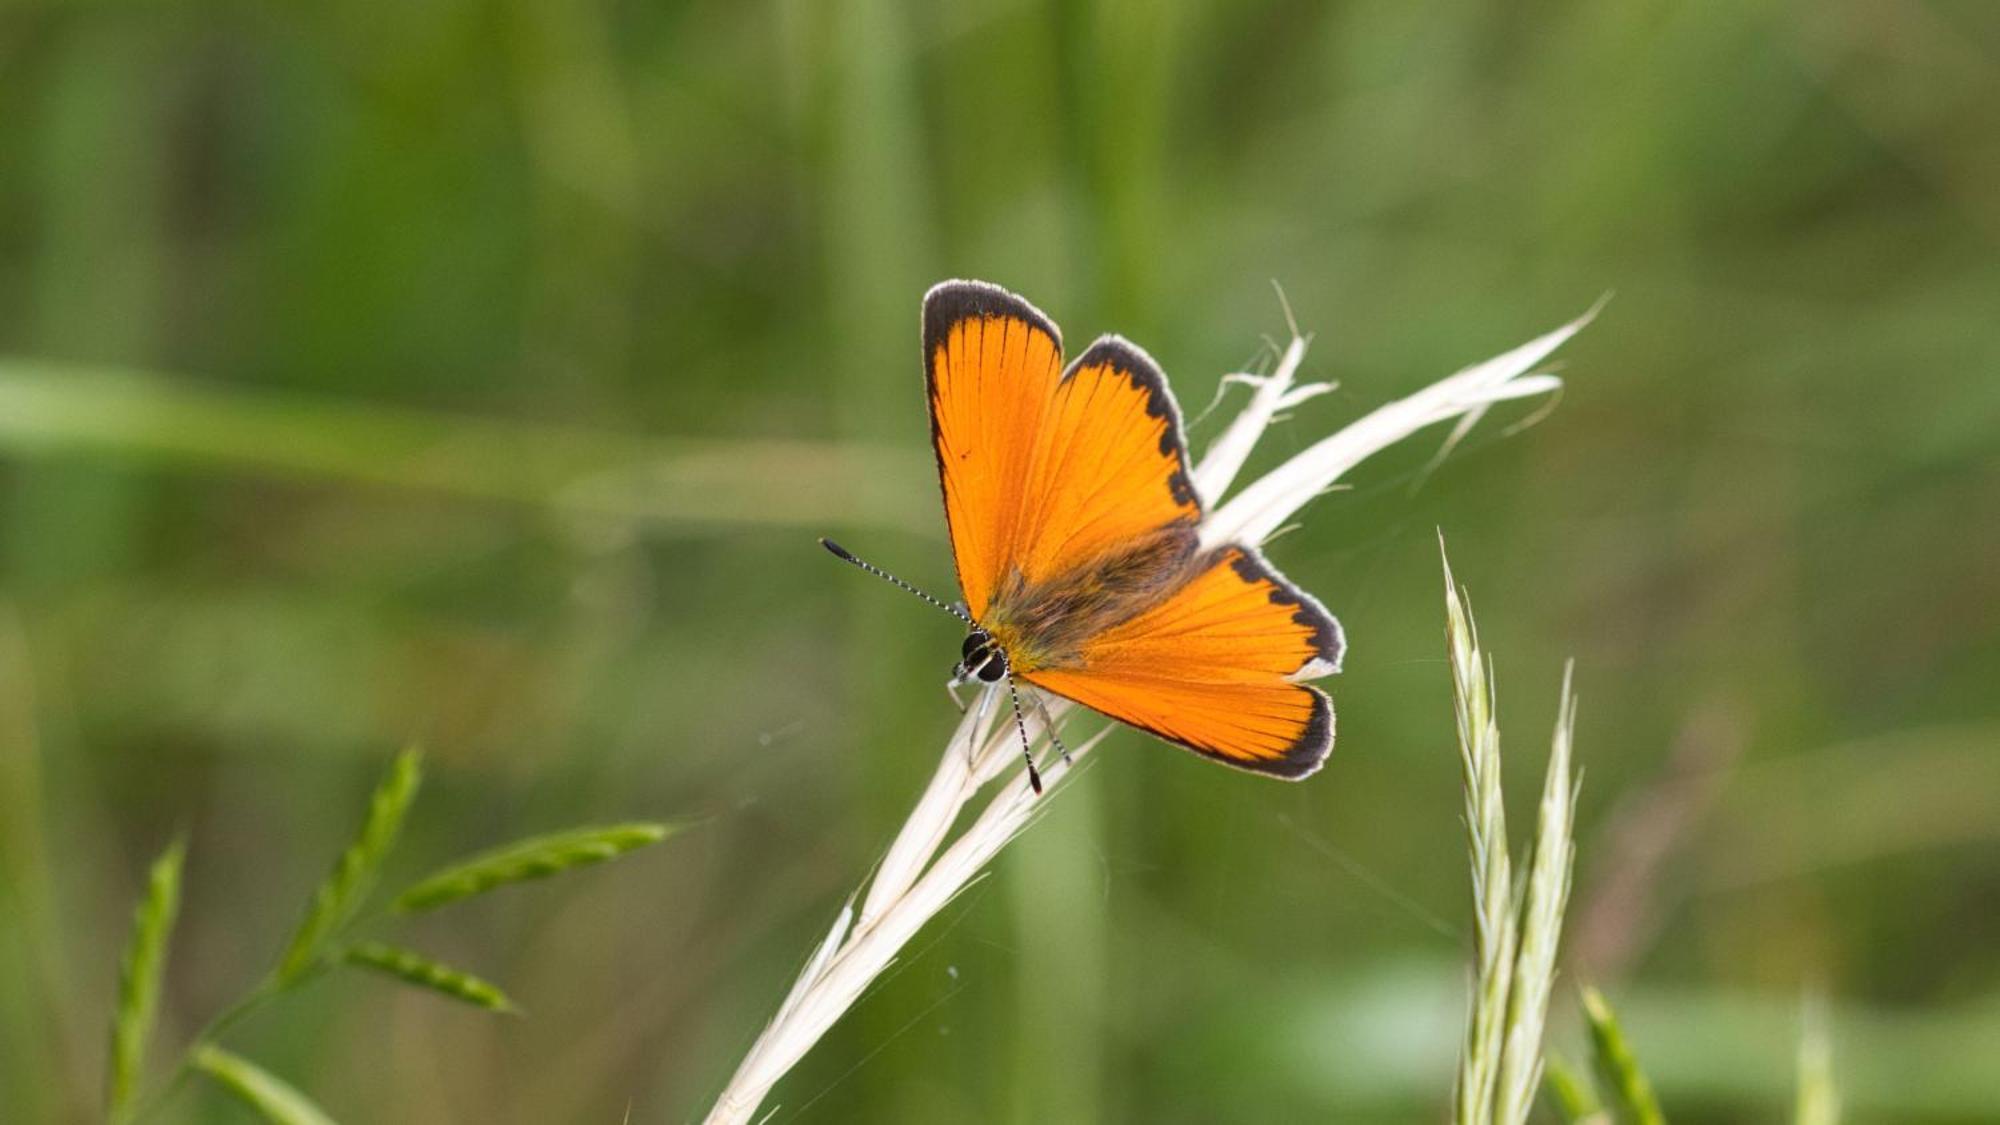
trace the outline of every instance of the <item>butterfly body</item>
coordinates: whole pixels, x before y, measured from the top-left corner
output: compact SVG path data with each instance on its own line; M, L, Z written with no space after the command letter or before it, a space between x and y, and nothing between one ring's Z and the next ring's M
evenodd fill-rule
M1078 666L1088 640L1137 615L1183 581L1197 556L1197 537L1192 525L1172 525L1037 582L1014 570L1001 577L978 624L1007 655L1010 668L1019 674Z
M1117 336L1101 337L1065 367L1055 324L1027 301L995 285L957 280L934 287L924 300L923 339L933 442L969 632L952 683L1025 681L1227 765L1293 780L1317 771L1332 746L1333 714L1327 695L1301 682L1338 670L1345 644L1338 624L1317 601L1281 576L1250 543L1203 543L1203 504L1194 487L1176 406L1161 370L1145 352Z

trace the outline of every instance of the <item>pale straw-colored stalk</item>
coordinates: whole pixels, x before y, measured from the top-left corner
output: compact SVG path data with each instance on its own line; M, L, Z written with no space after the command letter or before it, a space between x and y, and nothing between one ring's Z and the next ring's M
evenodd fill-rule
M1526 1122L1543 1072L1542 1042L1573 861L1572 825L1576 783L1570 766L1575 703L1567 670L1525 883L1516 887L1506 827L1493 673L1490 661L1479 649L1476 627L1445 560L1447 629L1465 796L1467 837L1474 892L1474 980L1456 1092L1454 1121L1459 1125L1521 1125Z
M972 703L939 759L935 774L863 891L842 910L705 1119L711 1125L751 1122L772 1089L895 960L903 946L966 887L1056 793L1109 729L1100 730L1070 748L1069 763L1054 759L1041 768L1048 792L1039 798L1031 791L1021 764L1020 737L1004 692L988 688ZM1467 425L1495 403L1553 391L1561 383L1536 367L1588 321L1594 310L1564 327L1366 415L1292 458L1217 507L1263 432L1282 412L1330 388L1322 384L1294 384L1308 341L1295 333L1270 374L1230 376L1254 388L1251 399L1193 469L1194 485L1210 511L1202 526L1202 543L1262 543L1290 517L1361 461L1427 427L1452 420ZM1071 705L1052 697L1026 710L1028 741L1040 760L1050 758L1046 724L1058 721ZM969 804L997 780L997 788L977 816L953 835Z

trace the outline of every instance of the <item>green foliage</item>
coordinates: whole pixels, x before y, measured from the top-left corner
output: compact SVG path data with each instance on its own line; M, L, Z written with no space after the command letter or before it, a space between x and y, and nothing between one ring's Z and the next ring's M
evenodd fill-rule
M1582 991L1582 1003L1590 1031L1594 1064L1604 1086L1610 1093L1620 1119L1636 1125L1664 1125L1665 1120L1653 1090L1610 1004L1596 988L1586 987Z
M1548 1058L1547 1079L1552 1102L1565 1121L1587 1125L1608 1125L1613 1121L1635 1125L1662 1125L1665 1119L1650 1076L1642 1069L1617 1014L1598 988L1586 987L1581 990L1581 1005L1590 1034L1592 1062L1602 1086L1613 1094L1609 1109L1600 1101L1597 1083L1552 1053ZM1829 1016L1824 996L1809 992L1803 1005L1795 1061L1793 1120L1796 1125L1839 1125L1842 1104L1835 1078ZM1718 1010L1699 1015L1694 1022L1708 1026L1718 1040L1742 1040L1746 1029L1731 1028ZM1953 1032L1942 1027L1926 1029L1927 1038L1949 1039Z
M911 452L832 443L790 443L784 446L648 437L607 428L504 422L455 414L216 389L149 372L0 356L0 452L92 454L173 467L230 469L280 477L420 489L474 501L523 503L587 516L822 529L831 521L921 531L928 526L918 507L929 495L924 462ZM647 478L698 475L699 489L645 488ZM872 491L834 486L801 491L800 481L838 482L867 477ZM789 466L783 479L770 473L775 461ZM580 479L594 479L600 487L577 489Z
M427 877L398 896L394 908L406 912L425 911L516 882L542 878L613 859L629 851L661 841L681 826L655 823L638 823L577 829L530 838L483 853Z
M1796 1125L1838 1125L1841 1114L1840 1099L1834 1076L1832 1035L1825 996L1810 992L1804 1000L1796 1067L1797 1097L1794 1119Z
M1560 1054L1550 1051L1545 1058L1545 1087L1558 1112L1572 1125L1596 1125L1606 1120L1595 1090L1587 1075L1578 1071Z
M343 956L345 963L370 969L489 1011L513 1013L517 1010L507 996L496 986L478 977L431 960L413 951L377 942L367 942L345 949Z
M401 947L371 940L336 948L334 944L354 924L357 913L396 842L421 782L421 755L413 749L397 755L373 794L361 832L321 885L276 967L258 985L198 1031L181 1055L168 1084L147 1101L137 1100L147 1037L153 1024L168 939L177 911L184 846L177 839L152 867L147 893L135 911L133 933L123 963L109 1070L108 1119L118 1124L144 1116L171 1096L188 1074L205 1074L273 1121L286 1125L314 1125L331 1120L300 1092L219 1045L220 1038L250 1014L291 991L320 970L340 964L359 968L493 1012L516 1012L511 1000L494 984ZM610 859L669 835L668 825L635 824L558 832L487 853L416 887L437 886L425 907L440 905L509 882L545 876Z
M325 880L319 885L277 968L280 981L293 981L313 967L327 938L340 930L366 896L385 857L393 847L409 807L422 781L421 755L413 749L399 754L373 795L365 822L356 841L343 853Z
M255 1110L274 1125L335 1125L334 1120L297 1089L244 1058L212 1044L203 1044L192 1053L192 1066Z
M126 1121L143 1074L146 1048L154 1026L169 941L178 911L185 849L184 840L176 839L151 866L145 892L134 912L131 934L122 960L115 1017L112 1025L107 1106L110 1121Z

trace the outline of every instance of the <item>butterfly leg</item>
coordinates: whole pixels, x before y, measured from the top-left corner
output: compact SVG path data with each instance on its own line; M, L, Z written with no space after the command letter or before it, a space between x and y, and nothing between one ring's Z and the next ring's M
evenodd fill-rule
M968 769L975 768L979 757L982 743L981 732L986 731L986 716L996 694L982 684L979 688L975 700L977 707L977 717L966 743L966 756ZM955 689L960 683L955 680L948 685L948 690ZM956 692L952 691L953 699L957 700ZM961 704L961 712L965 709Z
M1056 726L1045 700L1040 692L1031 693L1030 698L1039 712L1045 730L1052 743L1059 752L1065 767L1073 765L1069 752L1057 733Z
M971 698L978 707L978 715L972 724L972 731L966 732L966 770L978 769L980 761L980 733L986 730L986 712L994 703L994 693L988 690L993 685L978 685L978 694ZM958 700L958 693L952 693L952 701ZM959 687L955 681L945 687ZM958 711L964 711L963 704Z
M1043 793L1043 784L1035 763L1032 748L1027 734L1018 692L1012 676L1008 675L1006 679L1018 734L1021 739L1026 766L1031 787L1038 796Z

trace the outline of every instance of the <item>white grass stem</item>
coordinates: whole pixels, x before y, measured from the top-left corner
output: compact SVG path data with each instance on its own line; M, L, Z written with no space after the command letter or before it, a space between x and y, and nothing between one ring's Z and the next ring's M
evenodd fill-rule
M1018 730L996 699L974 700L915 811L898 835L869 889L858 922L851 905L845 907L706 1119L712 1125L751 1121L771 1089L894 962L901 949L967 886L1060 787L1073 768L1110 732L1107 727L1070 749L1069 763L1056 758L1041 766L1046 792L1038 797L1029 787L1024 770L1015 769L971 824L945 845L951 829L979 790L1021 760ZM1049 746L1041 708L1031 708L1026 720L1030 743L1040 756ZM1063 712L1058 700L1046 707L1052 721Z
M902 896L937 852L976 784L975 759L989 745L991 732L1002 711L996 689L990 687L982 691L967 708L928 786L878 867L861 910L862 925L872 925L886 907Z
M1293 382L1304 357L1309 340L1294 333L1272 373L1262 376L1239 374L1226 377L1225 382L1243 382L1255 387L1251 398L1226 430L1210 445L1193 474L1193 484L1204 505L1213 509L1231 484L1276 414L1333 389L1333 384L1317 383L1294 387Z

